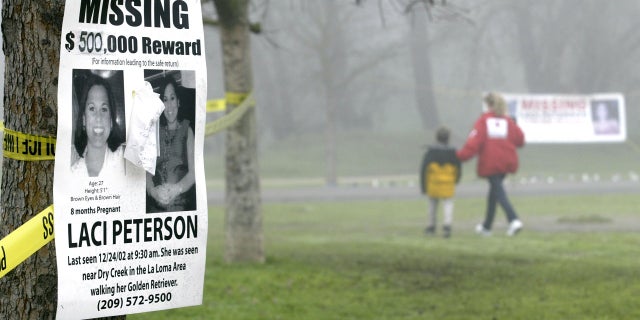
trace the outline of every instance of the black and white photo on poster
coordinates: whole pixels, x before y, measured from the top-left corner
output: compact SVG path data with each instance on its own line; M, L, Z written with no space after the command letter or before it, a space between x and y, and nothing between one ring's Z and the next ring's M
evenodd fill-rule
M594 133L598 135L612 135L619 134L620 130L620 125L618 101L613 99L595 99L591 101L591 115L593 123Z
M158 70L145 70L145 80L151 84L155 92L159 94L165 108L159 119L158 158L157 156L155 174L147 173L146 188L147 192L146 203L147 213L196 210L196 190L194 170L195 88L189 88L186 84L193 84L194 71Z
M125 171L125 165L123 156L125 144L125 124L123 74L122 70L101 70L73 69L72 101L73 122L71 172L81 176L97 177L101 175L117 174L124 175Z

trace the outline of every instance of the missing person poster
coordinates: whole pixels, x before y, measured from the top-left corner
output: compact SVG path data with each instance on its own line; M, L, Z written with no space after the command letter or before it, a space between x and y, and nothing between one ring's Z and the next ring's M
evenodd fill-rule
M527 143L583 143L622 142L626 140L627 131L626 124L625 101L623 95L618 93L610 93L586 95L532 95L510 94L503 94L508 106L508 114L514 118L525 133Z
M208 224L203 152L206 97L206 63L200 0L151 0L137 1L75 0L66 2L62 35L58 89L59 110L54 185L54 200L58 280L58 318L94 318L197 305L202 302Z

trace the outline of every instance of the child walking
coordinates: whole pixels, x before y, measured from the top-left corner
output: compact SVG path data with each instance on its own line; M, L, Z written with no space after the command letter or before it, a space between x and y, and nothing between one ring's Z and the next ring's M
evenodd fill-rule
M436 144L428 148L423 158L420 173L421 188L422 194L428 195L429 203L429 219L428 224L425 230L426 235L435 235L438 205L441 201L444 213L443 230L443 235L446 239L451 236L451 226L453 218L453 210L454 208L453 197L455 193L455 186L459 181L461 177L461 164L457 157L455 148L449 146L450 130L445 127L440 127L436 133Z

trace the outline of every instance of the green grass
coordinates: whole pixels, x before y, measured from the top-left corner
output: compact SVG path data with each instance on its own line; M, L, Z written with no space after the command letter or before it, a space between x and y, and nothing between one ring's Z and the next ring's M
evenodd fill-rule
M265 265L228 265L222 261L223 239L223 210L219 207L210 207L210 230L203 306L132 315L128 319L636 319L640 317L637 301L640 291L638 260L638 246L640 235L636 232L571 232L590 222L578 218L595 216L606 217L613 225L638 214L636 195L607 195L609 196L525 197L512 199L528 227L516 239L504 236L504 216L499 212L493 237L483 238L471 233L472 227L481 217L483 199L457 199L453 238L447 239L426 237L420 232L424 227L426 203L422 201L390 201L380 202L271 204L264 206L266 261ZM554 226L544 226L543 221L563 225L566 231L552 231ZM574 226L571 219L579 220ZM595 221L596 227L604 222Z

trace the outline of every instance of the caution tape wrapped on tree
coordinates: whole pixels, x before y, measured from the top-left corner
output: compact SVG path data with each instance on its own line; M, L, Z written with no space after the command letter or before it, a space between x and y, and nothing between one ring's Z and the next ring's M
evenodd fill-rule
M54 220L53 213L53 204L29 220L0 241L0 279L54 238L54 233L53 224Z
M55 154L56 138L31 135L5 128L3 123L0 123L0 131L4 131L3 146L3 156L15 160L32 161L55 160ZM227 92L224 99L219 99L207 101L207 112L218 112L226 110L226 104L233 104L239 106L221 118L206 124L205 132L205 136L209 136L219 132L229 127L241 118L247 110L255 105L255 101L252 93L239 93Z
M255 101L253 98L253 93L251 92L247 94L237 93L226 93L226 102L230 104L236 104L238 106L221 118L206 124L205 132L205 136L210 136L229 127L241 118L251 107L255 106Z
M207 113L218 112L225 111L226 109L226 103L225 99L216 99L212 100L208 100L206 104L206 109Z
M3 157L10 158L15 160L32 161L55 160L55 154L56 138L39 136L26 134L6 128L2 125L1 127L4 132L3 143Z

